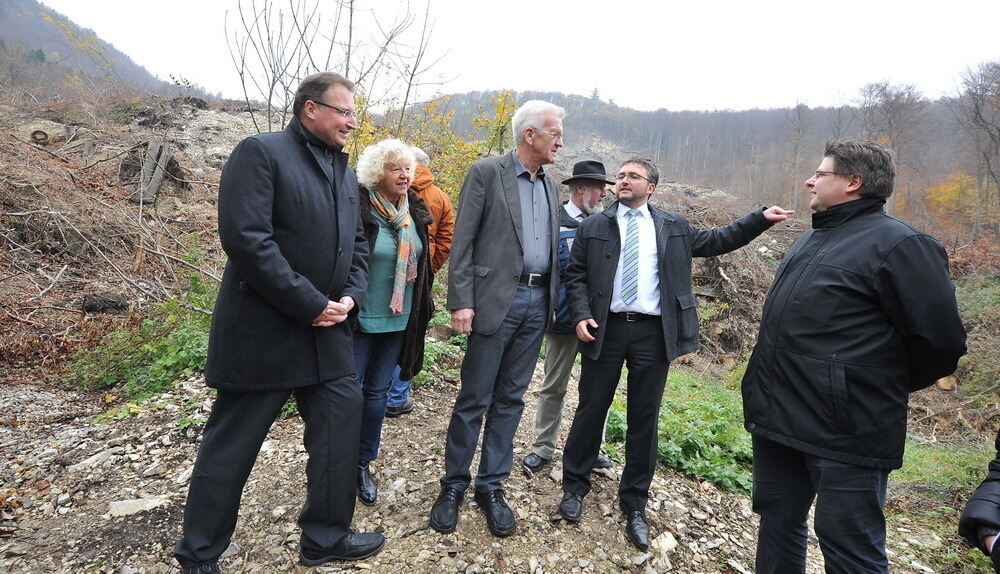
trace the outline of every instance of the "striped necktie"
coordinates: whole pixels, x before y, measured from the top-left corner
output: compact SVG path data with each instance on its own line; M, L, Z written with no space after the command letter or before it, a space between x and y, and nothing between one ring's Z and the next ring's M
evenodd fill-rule
M622 292L622 298L627 306L637 301L638 279L638 228L637 219L640 212L636 209L629 209L625 214L627 218L626 236L622 254L623 259Z

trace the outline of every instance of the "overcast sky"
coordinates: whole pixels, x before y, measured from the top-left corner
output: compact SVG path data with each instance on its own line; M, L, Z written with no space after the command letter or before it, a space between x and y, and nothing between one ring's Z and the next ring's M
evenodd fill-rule
M477 0L429 0L433 29L428 54L441 59L425 77L446 93L496 89L559 91L589 96L596 89L602 99L635 109L703 110L789 107L801 102L813 107L850 103L864 84L880 81L914 85L930 98L956 93L963 71L982 62L1000 60L1000 0L953 0L943 3L906 0L840 0L835 2L692 0L511 0L488 2ZM235 98L241 94L223 31L226 11L233 12L237 0L172 0L166 3L137 0L43 0L44 4L91 30L163 80L178 74L212 92ZM401 0L355 0L358 7L377 6L384 23L403 10ZM426 0L411 0L410 10L422 18Z

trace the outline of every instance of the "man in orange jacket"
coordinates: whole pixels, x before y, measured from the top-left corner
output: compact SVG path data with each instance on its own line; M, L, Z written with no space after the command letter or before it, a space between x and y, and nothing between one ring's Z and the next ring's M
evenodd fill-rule
M428 228L432 272L435 273L443 267L450 253L455 218L452 204L447 194L434 184L435 179L428 167L430 160L427 154L414 145L411 149L417 161L411 186L424 201L430 209L433 219ZM392 384L389 393L385 415L391 419L413 411L413 400L409 395L410 381L400 381L398 365L393 373Z

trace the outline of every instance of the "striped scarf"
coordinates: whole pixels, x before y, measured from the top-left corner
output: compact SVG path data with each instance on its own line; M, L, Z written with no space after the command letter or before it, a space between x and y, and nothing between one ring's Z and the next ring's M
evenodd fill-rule
M373 212L387 222L397 244L397 254L392 294L390 302L390 309L393 314L398 315L404 311L404 296L405 284L415 282L417 270L416 256L413 247L414 242L407 196L403 196L402 201L398 207L387 200L375 190L369 190L369 196Z

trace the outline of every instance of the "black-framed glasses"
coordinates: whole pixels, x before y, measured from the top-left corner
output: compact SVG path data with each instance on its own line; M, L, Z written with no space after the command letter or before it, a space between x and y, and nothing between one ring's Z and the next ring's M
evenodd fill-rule
M637 173L633 172L626 173L622 172L623 173L619 173L614 177L618 181L622 181L627 178L631 181L645 180L650 183L653 183L648 178Z
M818 179L825 175L840 175L844 176L849 175L844 173L834 171L816 170L814 174L813 178Z
M339 113L343 117L347 118L351 118L356 117L354 111L342 108L332 105L316 100L312 100L315 104L332 109Z

